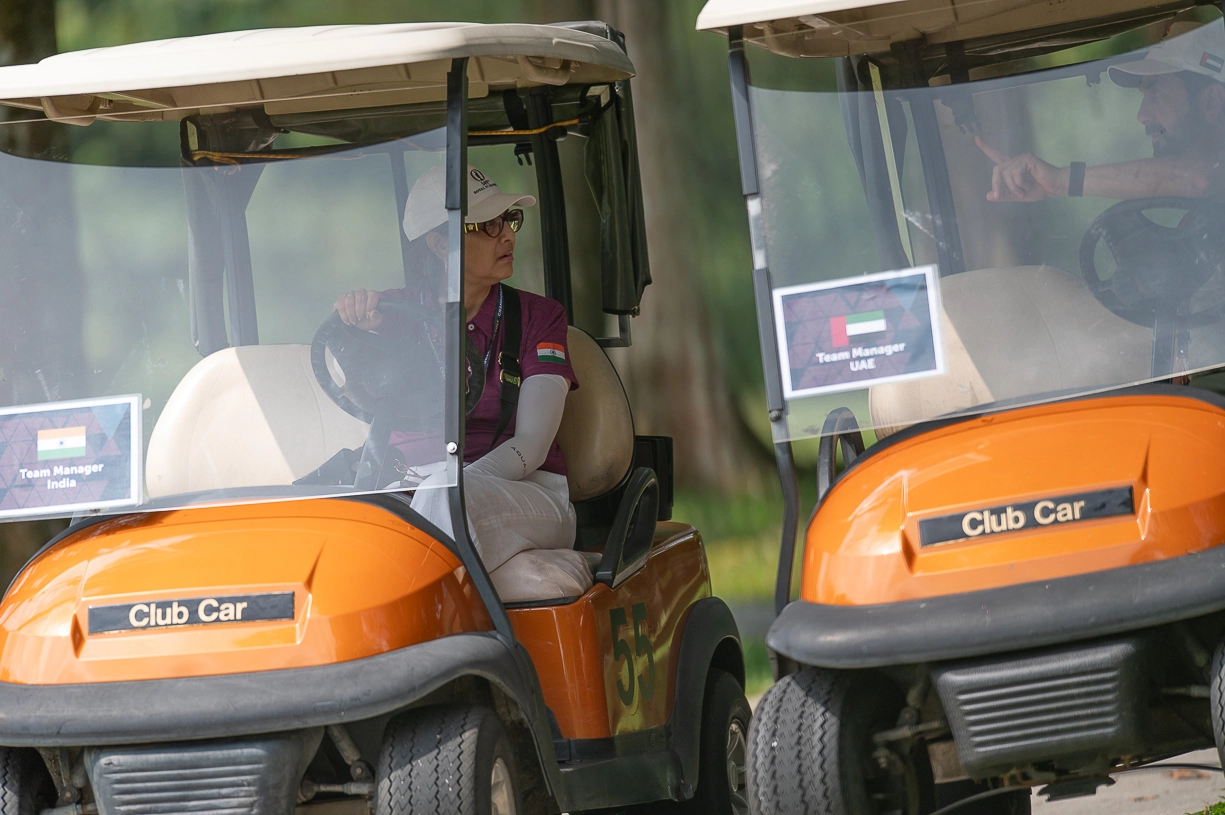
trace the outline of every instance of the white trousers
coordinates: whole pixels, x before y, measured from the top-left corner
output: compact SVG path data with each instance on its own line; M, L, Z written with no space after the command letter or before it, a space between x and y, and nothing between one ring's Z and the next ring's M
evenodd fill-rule
M576 517L568 495L568 483L565 476L537 470L517 482L470 471L464 474L465 497L470 533L499 594L505 602L545 599L581 595L593 585L588 559L574 549ZM412 500L412 508L448 535L453 535L446 489L433 488L432 482L445 483L445 474L439 473L423 481Z

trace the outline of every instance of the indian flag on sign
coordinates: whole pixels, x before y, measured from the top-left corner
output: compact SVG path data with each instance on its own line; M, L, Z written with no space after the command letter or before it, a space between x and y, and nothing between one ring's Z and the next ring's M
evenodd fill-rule
M565 363L566 359L564 346L556 343L541 343L537 345L537 355L538 361L542 362Z
M55 429L39 430L37 436L37 460L44 460L66 458L86 455L87 451L86 440L86 428L82 426Z
M883 310L877 310L830 318L830 324L832 343L834 347L848 346L850 337L887 331L887 327Z

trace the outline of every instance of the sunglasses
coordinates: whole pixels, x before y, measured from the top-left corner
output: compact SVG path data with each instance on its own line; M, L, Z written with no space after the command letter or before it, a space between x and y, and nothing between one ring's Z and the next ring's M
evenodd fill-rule
M505 226L509 225L512 231L516 233L521 229L524 221L524 212L519 209L511 209L494 218L478 224L464 223L464 232L469 233L479 230L491 238L496 238L501 235Z

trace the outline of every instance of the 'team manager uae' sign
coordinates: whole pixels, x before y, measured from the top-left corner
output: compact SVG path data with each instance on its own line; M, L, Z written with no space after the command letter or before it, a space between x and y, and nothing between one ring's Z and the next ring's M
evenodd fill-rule
M936 266L917 268L776 289L773 293L778 345L782 364L785 397L794 398L858 389L874 385L944 374L945 364L940 331Z

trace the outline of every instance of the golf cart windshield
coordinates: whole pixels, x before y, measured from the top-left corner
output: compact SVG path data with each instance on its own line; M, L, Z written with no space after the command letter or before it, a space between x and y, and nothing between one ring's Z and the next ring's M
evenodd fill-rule
M902 45L875 55L830 59L795 59L777 53L804 53L802 32L750 47L750 104L759 181L764 256L774 284L773 305L791 439L821 435L828 413L843 405L879 436L917 422L964 411L1033 404L1158 380L1186 378L1225 365L1225 189L1218 167L1225 150L1225 129L1187 97L1225 98L1225 88L1214 77L1225 69L1225 30L1216 12L1204 8L1198 18L1174 26L1162 23L1071 47L1059 40ZM1144 59L1169 29L1161 51L1181 72L1154 67L1157 52Z
M63 515L118 507L169 508L198 503L294 498L403 488L431 478L424 488L447 486L443 434L448 334L443 328L447 285L446 216L439 191L435 249L407 238L401 226L408 191L427 172L440 176L445 162L445 130L426 130L413 137L345 147L327 138L287 140L267 119L218 116L141 126L100 122L87 129L45 122L0 127L0 319L0 518ZM374 332L344 324L332 307L340 295L360 288L398 291L379 306L384 322ZM198 150L207 132L228 134L229 150ZM147 166L115 166L135 152ZM60 147L76 161L48 160ZM371 421L384 427L372 450Z

